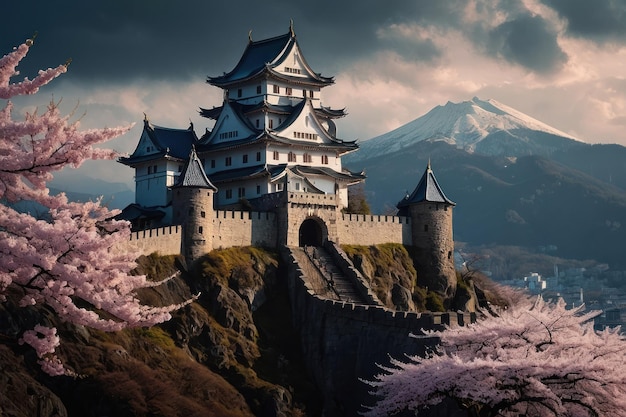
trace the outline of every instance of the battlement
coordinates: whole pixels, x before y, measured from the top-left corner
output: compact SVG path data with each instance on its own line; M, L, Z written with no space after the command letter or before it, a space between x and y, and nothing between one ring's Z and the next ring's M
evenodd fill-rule
M178 225L166 226L135 231L131 233L128 245L139 250L146 255L156 252L162 255L177 255L181 253L182 226ZM119 249L124 251L124 248Z
M359 214L342 213L341 217L343 222L376 223L391 223L406 224L410 224L410 217L387 215L381 215Z
M288 202L293 204L326 206L332 206L336 207L338 204L338 196L334 194L322 194L291 191L287 193Z

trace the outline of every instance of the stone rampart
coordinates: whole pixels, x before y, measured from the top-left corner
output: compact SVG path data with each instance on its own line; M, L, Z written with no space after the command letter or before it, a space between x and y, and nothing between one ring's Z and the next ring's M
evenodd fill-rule
M344 244L374 245L386 243L400 243L406 245L412 245L411 232L411 219L407 217L380 215L344 214L338 219L337 229L338 239L337 243Z
M299 333L303 355L309 371L323 394L326 416L357 415L363 405L371 404L372 400L368 393L370 387L360 380L370 380L381 371L376 364L389 365L391 357L401 359L406 355L423 355L437 344L438 338L434 335L426 334L423 330L442 330L447 325L462 325L475 319L472 314L442 313L421 313L399 312L379 307L359 305L320 298L308 286L305 278L290 250L286 248L283 258L288 267L288 284L294 324Z
M182 227L177 225L148 229L132 232L128 245L135 248L139 249L143 254L147 255L156 252L162 255L177 255L181 253Z
M252 245L272 248L277 246L277 221L276 214L272 212L225 211L219 210L214 212L212 231L213 237L213 248L225 248L235 246L245 246Z

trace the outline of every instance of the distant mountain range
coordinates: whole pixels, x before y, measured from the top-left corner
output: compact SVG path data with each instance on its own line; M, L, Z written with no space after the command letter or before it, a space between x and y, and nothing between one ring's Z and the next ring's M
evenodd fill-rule
M454 215L455 240L477 245L486 244L512 245L548 249L558 256L579 259L591 259L608 263L615 268L626 268L626 257L622 246L626 240L626 148L619 145L589 145L496 101L475 99L465 102L436 107L425 115L395 130L362 143L359 151L344 158L344 165L353 170L366 170L367 178L365 188L373 212L392 212L396 203L415 187L429 160L436 176L446 195L457 204Z

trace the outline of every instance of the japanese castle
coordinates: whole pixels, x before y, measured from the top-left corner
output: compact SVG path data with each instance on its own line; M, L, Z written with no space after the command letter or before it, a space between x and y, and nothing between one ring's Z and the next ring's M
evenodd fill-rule
M223 102L220 107L200 108L200 115L215 121L213 129L198 138L191 125L188 129L174 129L153 125L145 116L143 130L137 147L130 157L121 158L120 162L135 169L136 202L125 209L122 216L132 222L135 229L173 223L172 190L191 158L199 160L206 179L217 190L214 196L215 209L245 209L268 210L274 194L286 191L335 195L339 208L348 206L348 186L364 181L364 173L350 172L342 167L342 156L358 149L356 142L338 138L335 120L346 115L345 109L334 109L323 105L322 89L334 83L334 79L315 72L305 60L291 24L287 34L253 42L251 35L240 60L230 72L207 78L208 84L223 89Z

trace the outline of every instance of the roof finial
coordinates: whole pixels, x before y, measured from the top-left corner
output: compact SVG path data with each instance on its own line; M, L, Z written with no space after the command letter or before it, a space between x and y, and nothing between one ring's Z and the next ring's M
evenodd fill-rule
M290 19L290 28L289 28L291 36L295 36L293 24L293 19Z
M428 160L427 170L431 171L432 170L431 167L431 163L430 156Z
M249 40L249 42L250 42L254 41L252 39L252 30L249 30L248 36Z
M144 119L144 124L149 124L149 120L146 113L144 112L143 111Z

